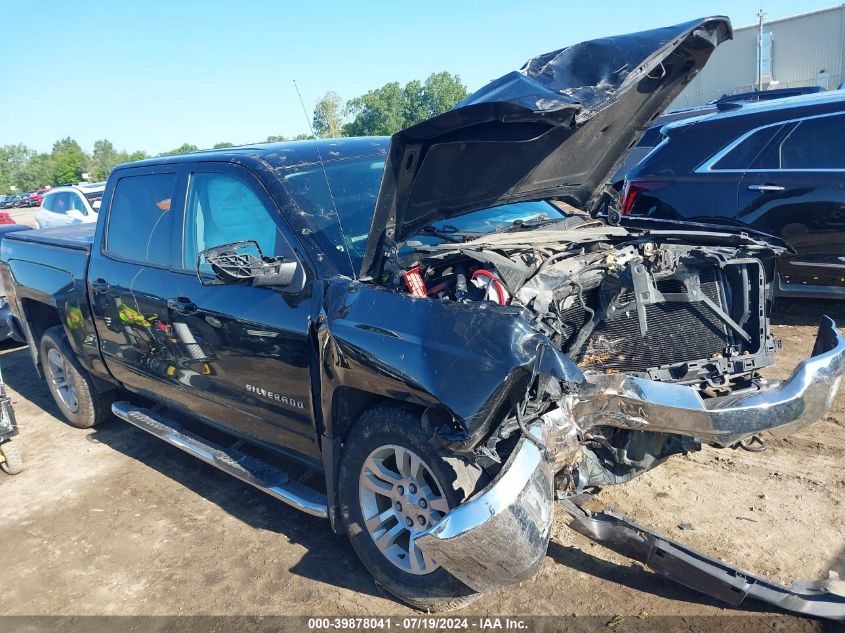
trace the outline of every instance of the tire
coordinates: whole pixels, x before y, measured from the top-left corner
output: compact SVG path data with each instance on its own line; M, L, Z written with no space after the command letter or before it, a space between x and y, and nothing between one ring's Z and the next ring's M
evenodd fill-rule
M49 388L55 402L68 422L77 428L90 428L112 417L111 406L115 399L115 391L103 393L98 392L90 375L82 368L69 344L61 327L56 326L47 330L42 337L39 350L42 368Z
M0 465L3 471L10 475L16 475L23 471L23 461L18 445L12 442L7 442L0 445L0 455L2 453L3 461Z
M338 495L342 519L354 550L378 585L403 602L417 609L429 612L451 610L468 604L480 596L410 544L410 529L400 528L402 518L409 526L415 514L421 523L412 529L423 529L437 520L446 511L457 506L477 490L482 479L482 471L457 458L440 455L422 432L420 416L400 405L384 404L363 413L350 432L341 457L338 480ZM421 459L426 470L422 477L398 480L396 485L387 484L391 491L374 493L361 481L374 473L366 467L370 456L390 455L392 450L395 456L413 454ZM390 498L405 502L401 512L387 519L377 519L375 524L386 526L371 535L365 519L365 512L373 525L373 517L392 513L396 505ZM388 470L401 478L401 469L396 467L399 459L381 458L377 461L382 465L393 464ZM401 530L398 537L388 538L389 546L377 547L375 538L388 537L393 530ZM417 494L415 502L409 501L412 487ZM417 489L408 481L419 481L423 484ZM407 497L401 496L403 480L405 484ZM416 570L412 571L412 556L416 557ZM425 499L428 494L433 500L429 506ZM371 505L374 497L380 505ZM416 462L411 460L409 472ZM434 494L439 486L441 494Z

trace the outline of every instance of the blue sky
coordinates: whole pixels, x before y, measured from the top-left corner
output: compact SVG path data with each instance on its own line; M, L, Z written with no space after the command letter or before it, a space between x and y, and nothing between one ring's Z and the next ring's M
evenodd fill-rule
M0 11L0 85L0 144L22 143L47 152L57 138L72 136L89 152L95 140L107 137L119 148L157 153L188 142L206 148L219 141L245 143L262 140L269 134L295 135L309 129L291 81L297 81L308 109L329 89L348 99L393 80L403 82L443 70L459 74L470 91L519 66L529 57L587 39L674 24L704 15L726 14L738 28L756 22L755 12L762 6L771 20L834 5L833 0L792 2L781 0L686 2L682 0L610 1L589 2L522 0L468 2L429 0L419 2L322 0L318 2L183 0L106 1L70 2L63 0L1 0Z

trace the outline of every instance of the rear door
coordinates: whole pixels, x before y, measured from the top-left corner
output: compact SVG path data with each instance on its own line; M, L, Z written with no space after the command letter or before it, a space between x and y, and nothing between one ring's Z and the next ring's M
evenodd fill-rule
M83 223L89 223L95 220L81 193L77 191L71 191L67 193L68 197L68 209L67 213L68 223L72 224Z
M249 170L230 163L196 163L188 169L182 248L181 271L174 275L168 296L170 332L180 353L174 376L189 398L192 410L234 432L315 458L319 456L314 425L309 363L310 275L306 275L303 258L278 209L258 179ZM255 287L245 284L214 285L209 265L197 261L202 249L248 240L256 241L264 255L298 259L301 265L293 283L287 288Z
M778 262L780 290L805 294L822 293L845 293L845 113L809 117L787 123L777 138L755 162L742 178L739 191L739 219L760 230L781 237L796 250L797 254L784 256Z
M88 274L88 290L105 363L113 375L127 387L155 398L179 402L180 394L174 368L178 360L167 314L166 298L171 294L172 281L170 271L178 261L176 216L178 203L179 169L170 166L121 171L111 191L109 209L98 252L92 254Z

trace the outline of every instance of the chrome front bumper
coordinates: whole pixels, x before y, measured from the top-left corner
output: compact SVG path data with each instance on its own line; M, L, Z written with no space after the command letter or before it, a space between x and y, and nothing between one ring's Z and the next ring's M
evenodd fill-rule
M487 592L534 578L547 551L553 515L554 481L553 463L532 443L523 437L495 480L476 496L450 512L430 529L416 537L416 542L423 551L465 584L476 591ZM542 438L542 426L534 425L531 430L537 438Z
M836 395L845 369L845 341L831 318L822 317L812 357L801 362L786 382L766 384L766 389L704 400L693 387L657 382L625 375L602 375L587 382L573 400L546 415L530 431L550 449L545 453L523 437L495 480L473 498L453 510L415 540L420 548L471 589L487 592L531 578L538 572L547 548L553 518L555 458L577 446L574 431L584 432L597 425L681 434L695 437L702 441L727 446L766 430L782 438L825 416Z

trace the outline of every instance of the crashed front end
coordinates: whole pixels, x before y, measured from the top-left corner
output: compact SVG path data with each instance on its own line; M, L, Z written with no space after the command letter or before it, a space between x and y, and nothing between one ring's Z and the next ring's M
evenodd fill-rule
M798 364L789 379L725 397L705 399L694 387L622 375L598 375L589 377L555 407L529 424L529 436L523 436L496 478L481 492L451 512L429 530L417 537L418 546L471 588L480 591L489 591L535 577L546 552L554 513L556 491L555 480L562 463L570 463L583 447L578 440L587 436L597 425L684 435L724 447L767 430L779 438L794 433L824 416L836 395L845 369L845 340L829 317L822 318L812 356ZM806 590L802 596L784 587L778 597L789 594L779 606L801 612L832 617L845 617L845 597L828 594L823 590ZM766 599L770 593L761 592L755 596Z
M594 487L622 483L674 456L709 445L729 447L765 431L787 435L822 417L836 395L845 362L845 343L830 319L822 320L814 353L783 383L764 381L759 371L773 363L778 345L769 332L773 260L786 249L778 240L722 221L711 225L622 218L609 179L648 126L696 76L717 46L733 36L729 20L716 16L660 29L584 42L542 55L482 88L449 111L392 135L359 274L365 292L342 293L336 318L329 320L338 378L371 388L387 378L396 383L383 394L415 402L425 409L424 425L438 449L480 466L493 480L416 539L421 550L474 590L488 591L533 577L546 554L556 497L573 498ZM495 227L463 216L493 208L545 200L566 211Z

